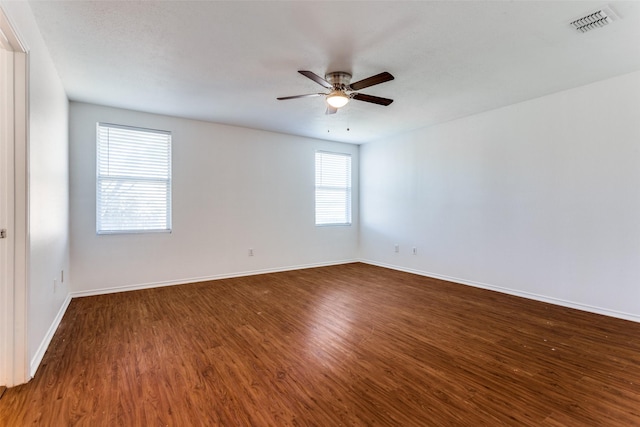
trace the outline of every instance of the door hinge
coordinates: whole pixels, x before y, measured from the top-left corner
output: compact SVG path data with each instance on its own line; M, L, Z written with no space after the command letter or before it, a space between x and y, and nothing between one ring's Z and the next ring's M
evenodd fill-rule
M3 239L7 237L7 230L5 229L1 229L0 232L0 239Z

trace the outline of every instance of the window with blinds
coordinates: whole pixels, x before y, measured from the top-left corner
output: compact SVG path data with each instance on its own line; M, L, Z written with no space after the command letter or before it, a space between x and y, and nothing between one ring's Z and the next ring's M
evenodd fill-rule
M97 234L149 232L171 232L171 132L152 130L102 123L97 123Z
M351 155L347 154L317 151L315 155L315 209L316 225L351 225L351 196L352 192L351 179Z

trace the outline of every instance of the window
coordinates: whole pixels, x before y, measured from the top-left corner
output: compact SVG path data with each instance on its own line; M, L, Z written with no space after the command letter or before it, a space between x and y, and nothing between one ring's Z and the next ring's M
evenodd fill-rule
M111 124L97 123L97 234L141 232L171 232L171 132L129 127Z
M351 225L351 156L347 154L324 152L316 151L315 163L316 167L315 200L316 225Z

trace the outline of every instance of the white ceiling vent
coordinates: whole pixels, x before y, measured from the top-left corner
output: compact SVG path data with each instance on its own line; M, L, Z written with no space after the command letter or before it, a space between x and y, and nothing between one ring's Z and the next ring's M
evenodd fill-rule
M613 11L609 8L603 8L574 20L570 22L570 25L574 27L578 31L582 33L588 32L588 31L605 26L613 22L617 17Z

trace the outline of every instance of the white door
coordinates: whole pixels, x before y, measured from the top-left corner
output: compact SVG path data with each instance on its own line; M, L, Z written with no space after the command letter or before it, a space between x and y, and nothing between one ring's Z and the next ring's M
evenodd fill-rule
M13 339L11 330L13 323L13 236L13 203L14 199L13 170L14 165L13 152L14 141L13 132L13 102L14 96L13 89L14 55L8 40L0 30L0 300L2 304L0 318L0 385L11 385L10 372L12 368L11 357Z
M6 37L0 31L0 301L2 301L0 324L0 385L11 384L11 380L7 377L11 368L9 364L12 337L9 329L13 323L13 317L10 301L13 301L13 248L11 235L13 220L12 215L13 211L12 206L14 198L13 191L13 53Z
M29 381L27 339L27 272L28 258L26 249L28 232L27 213L28 188L27 179L27 56L25 48L18 39L1 7L0 10L0 385L12 386Z

